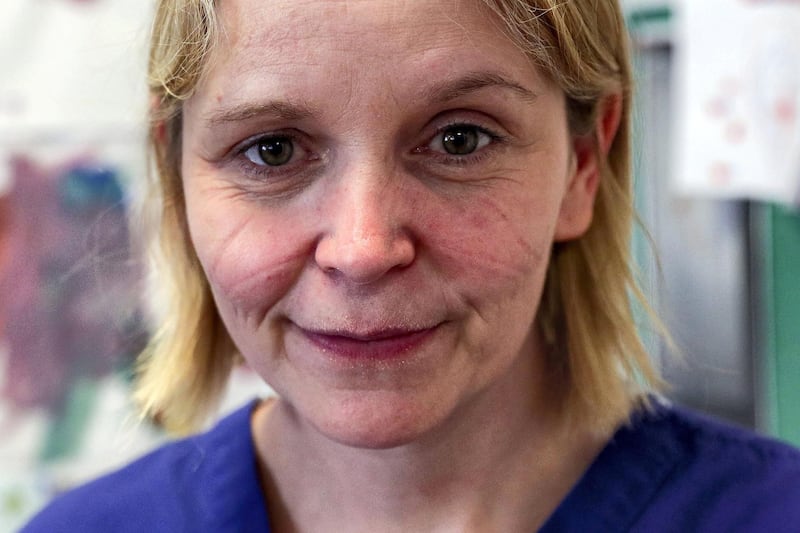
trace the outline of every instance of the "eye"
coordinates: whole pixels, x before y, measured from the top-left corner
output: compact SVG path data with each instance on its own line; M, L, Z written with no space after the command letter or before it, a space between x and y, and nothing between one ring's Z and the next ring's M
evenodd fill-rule
M261 138L244 151L245 157L254 164L260 166L281 166L290 162L295 151L294 142L290 137L282 136Z
M492 141L492 137L480 127L466 124L459 124L446 127L429 143L429 148L452 155L461 156L471 154L487 145Z

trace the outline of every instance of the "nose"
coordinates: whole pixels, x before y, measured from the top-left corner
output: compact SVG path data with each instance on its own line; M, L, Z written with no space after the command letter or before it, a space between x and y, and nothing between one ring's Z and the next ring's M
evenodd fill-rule
M325 211L326 229L316 246L314 258L318 266L327 274L361 285L376 282L389 273L406 267L413 262L416 254L415 244L410 234L407 217L408 202L398 184L366 178L362 175L344 181L328 199Z

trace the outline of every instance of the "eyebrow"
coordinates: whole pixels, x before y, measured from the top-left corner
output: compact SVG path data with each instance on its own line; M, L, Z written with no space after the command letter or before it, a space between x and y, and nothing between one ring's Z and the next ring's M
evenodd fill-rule
M523 99L530 102L536 100L537 94L529 89L495 72L474 72L453 80L449 80L426 89L421 96L424 101L439 103L450 101L486 88L496 87L513 91ZM277 100L260 103L245 103L217 110L207 115L204 120L208 126L212 127L228 123L233 123L263 116L269 116L280 120L293 121L305 119L316 115L315 109L303 104Z
M527 101L532 102L537 99L537 94L529 89L495 72L472 72L460 78L442 83L425 91L424 96L426 100L440 103L456 99L460 97L486 88L495 87L511 90Z
M280 120L293 121L304 119L312 116L315 114L314 110L306 105L284 101L270 101L261 103L245 103L226 108L221 109L209 114L204 118L208 126L214 126L242 121L263 116L270 116Z

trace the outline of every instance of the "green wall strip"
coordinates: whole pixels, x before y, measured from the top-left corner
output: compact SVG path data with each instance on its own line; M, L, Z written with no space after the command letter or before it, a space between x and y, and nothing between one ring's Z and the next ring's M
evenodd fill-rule
M751 213L754 217L750 253L755 269L753 281L754 329L755 344L753 356L757 382L756 399L758 427L762 430L794 444L800 446L800 211L765 204L753 203ZM672 14L667 2L650 8L630 10L627 14L627 21L633 37L634 48L673 42L674 36L671 30ZM648 268L646 242L640 234L635 236L633 252L646 274L652 274ZM641 124L634 123L639 129L635 138L636 150L637 174L641 174L642 141ZM647 206L642 194L642 183L637 181L637 208L647 217ZM636 104L639 109L646 105L647 94L639 94ZM649 74L638 65L637 78L643 78Z
M800 213L772 206L769 210L769 220L766 244L770 249L766 254L769 259L765 279L768 304L771 308L768 319L771 324L767 333L771 338L768 343L768 357L772 360L767 371L774 374L768 378L774 388L771 395L773 401L775 433L784 440L800 445Z

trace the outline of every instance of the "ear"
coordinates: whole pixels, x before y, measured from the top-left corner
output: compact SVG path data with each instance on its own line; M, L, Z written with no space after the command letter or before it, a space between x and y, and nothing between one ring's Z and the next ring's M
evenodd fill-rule
M591 224L595 199L599 185L601 169L610 149L619 127L622 115L623 99L619 92L606 97L600 102L595 126L592 133L572 138L572 161L570 171L570 178L565 195L562 201L557 222L554 240L558 242L572 240L581 236L587 231Z
M159 120L151 126L152 135L158 143L163 144L166 142L166 126L164 120ZM150 95L150 110L151 116L157 115L158 111L161 106L160 98L155 95Z

